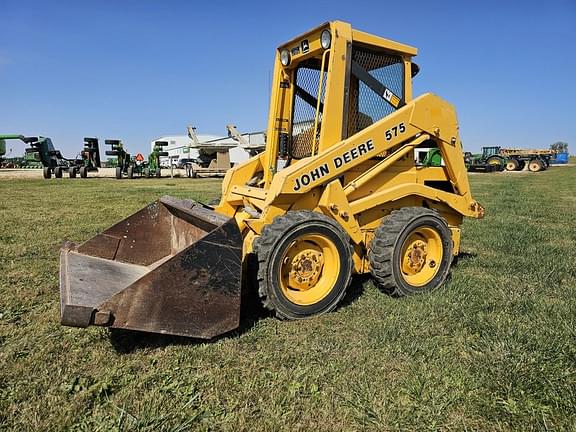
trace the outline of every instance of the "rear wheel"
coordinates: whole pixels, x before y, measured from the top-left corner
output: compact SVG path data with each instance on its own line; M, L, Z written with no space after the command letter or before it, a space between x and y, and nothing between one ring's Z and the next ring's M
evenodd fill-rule
M504 168L504 160L501 158L496 156L492 156L487 159L486 163L489 165L493 166L495 171L502 171Z
M116 166L115 175L116 179L121 179L122 177L122 169L119 165L117 168Z
M402 296L430 291L440 286L445 280L448 274L453 257L453 250L451 233L445 220L432 210L424 208L408 207L393 212L386 218L376 230L368 252L368 256L371 272L381 288L392 295Z
M69 177L71 178L75 178L77 173L76 168L77 167L70 167L69 170Z
M52 174L52 169L49 167L44 167L43 170L43 177L46 179L50 179Z
M56 167L54 170L54 174L56 178L62 178L62 168L60 167Z
M528 169L532 172L538 172L544 169L544 166L542 162L538 159L534 159L529 162Z
M331 311L335 308L344 295L351 279L353 266L352 255L352 247L348 236L337 223L327 216L315 212L302 210L288 212L263 228L261 236L254 242L254 251L258 258L258 277L259 295L265 307L275 312L276 316L286 319L301 319Z
M129 179L133 179L134 174L133 171L133 166L129 166L127 170L127 175Z

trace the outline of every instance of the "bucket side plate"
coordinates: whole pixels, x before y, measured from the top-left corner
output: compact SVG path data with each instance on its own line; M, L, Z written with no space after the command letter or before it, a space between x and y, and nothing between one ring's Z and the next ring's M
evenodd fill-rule
M229 221L188 248L168 260L102 304L98 309L98 314L103 315L110 315L110 327L209 339L237 328L240 321L241 277L242 267L242 237L233 218Z

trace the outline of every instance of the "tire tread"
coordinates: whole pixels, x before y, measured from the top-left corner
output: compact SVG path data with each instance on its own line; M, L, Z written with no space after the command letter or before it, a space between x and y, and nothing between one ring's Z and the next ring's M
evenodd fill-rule
M368 251L368 257L371 273L380 289L386 293L396 297L403 296L402 292L398 287L394 279L393 270L393 264L394 246L397 239L407 224L414 219L420 216L432 215L438 218L445 223L447 222L434 211L424 207L406 207L392 211L389 216L385 218L376 230Z
M264 307L268 310L274 312L277 317L281 319L293 319L277 308L272 297L269 295L266 281L267 263L267 259L271 254L275 245L291 228L300 223L312 220L314 219L329 223L338 228L340 232L345 245L349 248L350 257L353 253L353 248L348 234L344 232L340 225L331 218L320 213L308 210L300 210L296 211L289 211L283 215L276 217L273 222L264 226L260 236L254 240L253 249L257 257L258 267L257 277L258 289L258 294ZM345 293L347 289L344 289L341 296L334 302L334 306L325 312L334 309ZM353 260L349 259L350 268L348 270L351 275L353 268ZM350 277L348 284L352 281Z

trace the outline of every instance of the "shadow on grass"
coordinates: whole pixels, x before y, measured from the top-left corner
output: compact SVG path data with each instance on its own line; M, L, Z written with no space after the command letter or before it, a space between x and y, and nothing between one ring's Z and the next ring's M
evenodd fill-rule
M464 263L477 257L477 253L473 252L474 253L465 252L461 252L456 256L455 256L452 263L452 267L455 267L462 263Z
M162 348L171 345L195 345L203 343L213 343L225 338L234 338L242 335L252 329L258 321L272 315L269 311L265 310L261 303L256 289L250 287L242 296L241 307L240 324L238 328L232 331L208 340L186 337L117 329L110 329L110 341L115 350L119 353L127 354L144 349ZM371 280L370 274L354 275L354 276L345 296L338 306L338 309L349 306L356 302L364 292L366 283ZM457 266L476 257L476 253L461 252L453 261L452 266Z
M204 343L213 343L222 339L238 337L250 331L259 321L272 315L272 313L264 309L255 289L249 289L242 298L240 325L237 329L209 340L179 336L167 335L129 330L115 329L110 329L110 341L115 351L121 354L127 354L146 349L150 349L161 348L172 345L196 345ZM370 275L355 275L353 278L345 296L337 308L346 307L352 304L363 294L365 283L370 279Z
M348 306L352 304L363 294L364 290L364 286L371 278L370 274L359 274L353 276L352 281L347 290L346 294L339 304L338 309Z

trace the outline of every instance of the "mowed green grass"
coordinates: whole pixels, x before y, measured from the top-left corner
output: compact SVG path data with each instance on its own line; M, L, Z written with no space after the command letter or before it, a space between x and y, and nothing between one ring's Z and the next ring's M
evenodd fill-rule
M133 333L111 333L104 328L74 329L59 325L58 259L60 243L65 239L83 241L163 194L209 201L220 193L220 181L175 179L119 181L107 179L33 181L0 180L0 430L232 430L328 430L576 430L576 167L561 167L541 173L483 174L470 176L474 195L486 208L485 220L467 220L463 227L462 256L452 270L451 280L433 294L400 299L391 298L378 291L369 278L356 278L343 305L333 313L307 321L285 322L255 313L243 319L242 329L211 342Z

